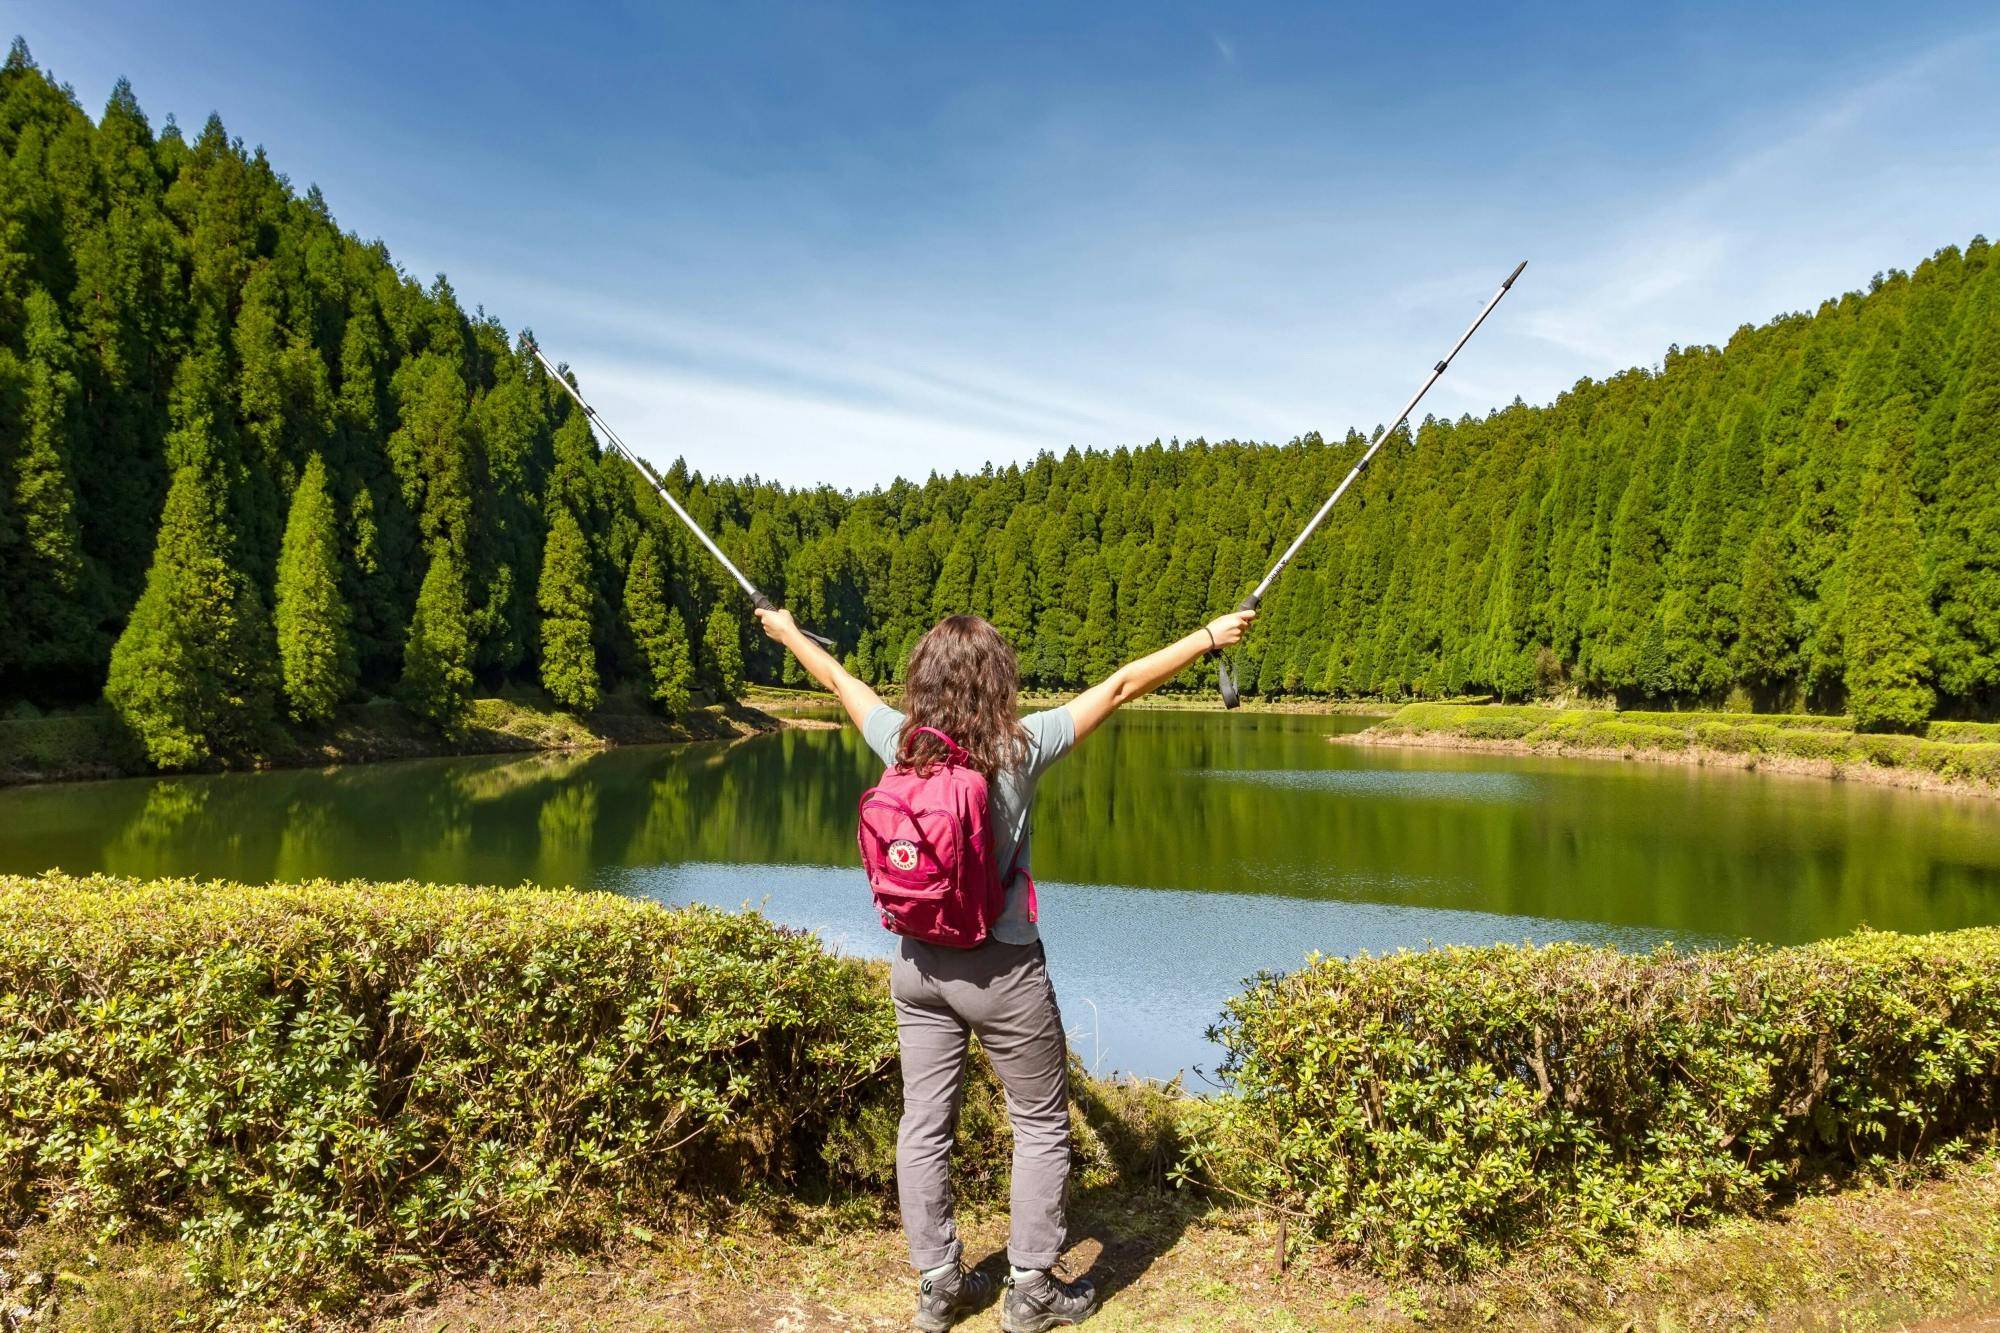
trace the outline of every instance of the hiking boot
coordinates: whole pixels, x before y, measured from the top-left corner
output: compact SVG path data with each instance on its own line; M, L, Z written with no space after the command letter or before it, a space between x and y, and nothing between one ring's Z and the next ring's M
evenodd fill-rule
M985 1273L960 1266L953 1272L937 1277L921 1277L914 1324L925 1333L944 1333L952 1327L958 1316L983 1306L993 1294L993 1280Z
M1049 1329L1081 1323L1096 1308L1096 1291L1088 1280L1062 1281L1046 1270L1040 1270L1027 1277L1015 1278L1010 1269L1001 1320L1002 1333L1043 1333Z

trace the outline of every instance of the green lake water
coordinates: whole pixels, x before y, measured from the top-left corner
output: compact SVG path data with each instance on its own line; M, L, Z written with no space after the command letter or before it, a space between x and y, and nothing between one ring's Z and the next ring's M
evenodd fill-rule
M1918 932L2000 922L2000 803L1819 780L1675 766L1342 746L1327 737L1366 725L1362 719L1160 711L1123 713L1050 773L1038 798L1035 848L1043 931L1066 1022L1087 1064L1160 1076L1214 1065L1204 1031L1246 976L1324 954L1438 943L1579 939L1641 949L1666 939L1697 946L1745 938L1789 944L1869 926ZM850 729L788 731L729 744L621 749L586 755L475 758L0 790L0 869L228 877L248 881L342 877L592 886L663 901L756 906L853 954L883 955L893 944L873 918L853 843L855 801L880 768Z

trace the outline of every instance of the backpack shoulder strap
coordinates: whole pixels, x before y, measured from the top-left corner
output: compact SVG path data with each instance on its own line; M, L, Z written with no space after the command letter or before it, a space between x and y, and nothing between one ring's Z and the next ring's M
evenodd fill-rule
M938 738L946 747L953 763L961 765L969 765L970 755L950 737L936 727L920 726L911 730L910 735L927 733Z
M1001 878L1003 888L1009 886L1020 871L1021 856L1026 837L1017 839L1010 862Z
M1009 867L1001 879L1003 893L1011 888L1013 881L1021 872L1020 864L1022 849L1027 840L1025 836L1017 839ZM1038 922L1038 907L1035 884L1031 877L1027 877L1027 918L1030 923Z

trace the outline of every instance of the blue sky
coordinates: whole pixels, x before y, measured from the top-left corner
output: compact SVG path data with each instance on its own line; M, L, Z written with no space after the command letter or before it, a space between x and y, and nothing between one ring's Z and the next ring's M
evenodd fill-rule
M171 113L192 130L213 110L303 188L317 181L344 226L383 241L412 274L447 273L463 301L537 333L633 445L705 470L856 487L1056 450L1198 435L1273 440L1375 424L1391 413L1518 258L1531 260L1523 281L1425 404L1442 414L1548 399L1579 378L1656 362L1668 343L1710 342L2000 225L2000 11L1990 5L1292 6L1018 4L578 6L0 0L0 21L95 114L122 73L157 126Z

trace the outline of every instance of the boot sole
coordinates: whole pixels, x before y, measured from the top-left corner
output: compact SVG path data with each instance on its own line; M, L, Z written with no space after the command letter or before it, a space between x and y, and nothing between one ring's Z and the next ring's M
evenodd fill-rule
M947 1333L959 1323L975 1314L974 1304L966 1304L949 1316L938 1316L920 1315L913 1316L913 1327L923 1333Z
M1080 1324L1095 1314L1098 1307L1094 1304L1082 1313L1074 1317L1055 1315L1037 1315L1033 1322L1011 1323L1003 1312L1001 1323L1002 1333L1047 1333L1048 1330Z

